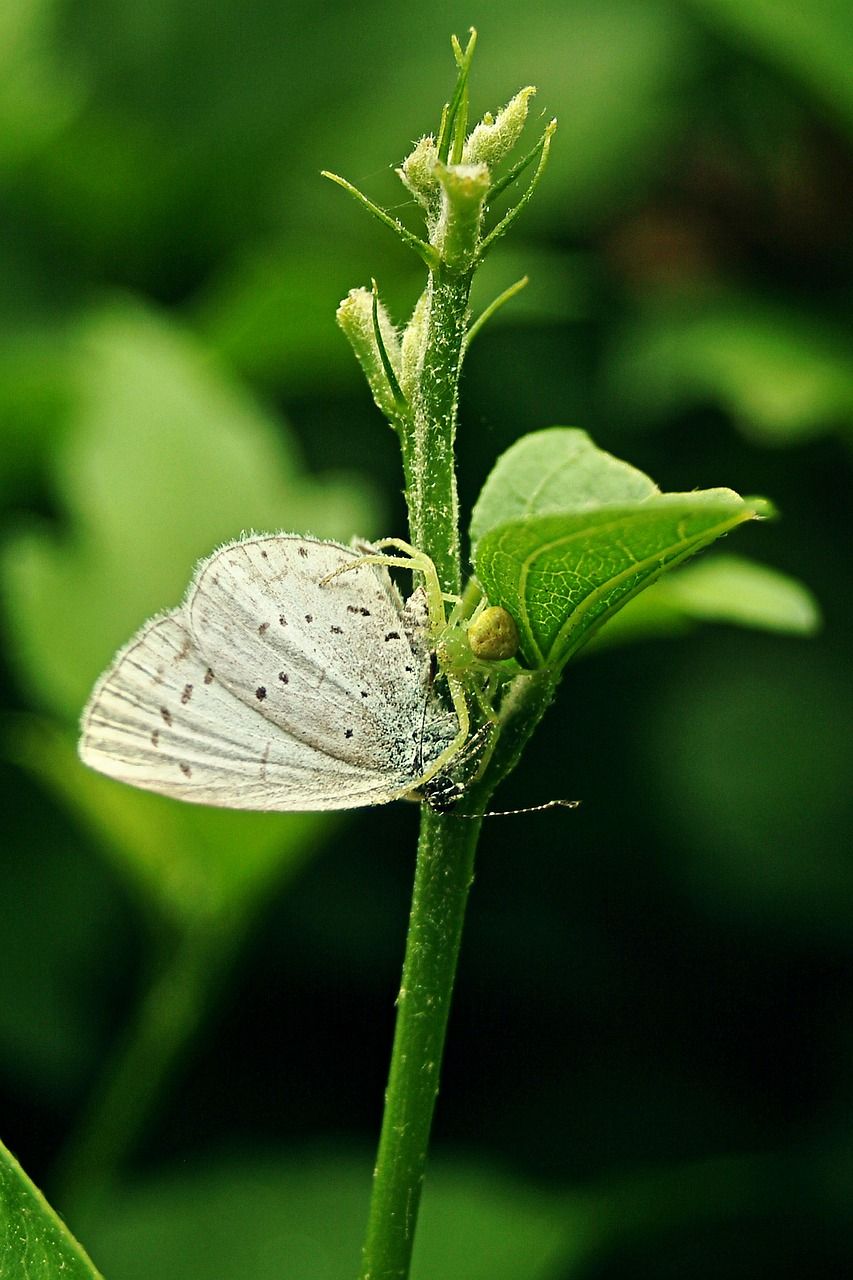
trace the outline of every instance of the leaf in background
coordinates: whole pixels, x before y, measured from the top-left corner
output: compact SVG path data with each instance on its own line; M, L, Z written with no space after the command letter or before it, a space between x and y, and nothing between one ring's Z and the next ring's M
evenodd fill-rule
M10 1280L100 1280L100 1274L59 1217L32 1183L6 1148L0 1142L0 1277Z
M662 494L647 476L594 446L585 432L555 427L524 438L499 459L474 509L471 532L476 573L490 601L509 609L519 626L522 653L532 666L562 665L609 616L656 578L743 521L767 513L761 500L745 501L728 488L683 494Z
M802 311L760 303L744 298L730 298L686 314L677 307L647 314L617 352L612 372L621 402L633 411L657 414L704 401L722 405L744 431L764 444L791 444L833 428L853 428L853 349L849 335Z
M814 0L806 7L795 0L752 0L747 4L734 0L688 0L694 8L734 35L739 49L745 41L766 57L772 64L783 67L796 76L853 127L853 24L849 0Z
M149 615L180 601L198 558L247 529L282 529L348 538L374 523L364 489L354 478L310 477L302 469L293 443L281 425L275 426L239 387L231 385L194 341L152 316L126 308L109 311L82 325L77 349L79 378L66 445L57 459L57 488L70 517L71 533L61 541L44 532L23 532L7 543L2 566L18 663L42 703L66 718L77 717L95 679L116 650Z
M592 649L633 640L684 632L695 622L718 622L795 635L813 635L820 626L820 610L813 596L802 583L772 568L735 555L715 555L665 576L627 603L594 638Z
M7 167L19 164L64 127L73 116L82 98L82 87L71 71L72 63L58 51L53 12L60 7L51 0L5 0L0 7L0 173Z
M109 1272L126 1280L214 1280L223 1277L251 1277L256 1280L340 1280L356 1270L369 1194L369 1160L313 1157L309 1154L296 1162L215 1165L149 1182L108 1201L99 1221L90 1223L87 1232ZM570 1214L559 1198L502 1176L439 1164L431 1168L425 1191L412 1272L414 1280L451 1277L455 1280L549 1280L565 1256Z
M61 540L53 531L21 531L6 542L0 565L15 662L38 702L66 726L75 723L92 685L115 651L151 613L180 601L197 558L247 528L304 530L347 538L374 528L366 493L353 479L308 477L301 469L283 427L274 427L249 398L227 382L193 342L151 316L127 308L109 311L83 325L79 340L76 406L56 468L59 493L71 525ZM6 751L29 765L106 838L135 883L180 914L205 915L258 886L289 854L294 859L322 827L317 817L230 813L180 805L94 776L75 759L70 735L33 720L10 726Z

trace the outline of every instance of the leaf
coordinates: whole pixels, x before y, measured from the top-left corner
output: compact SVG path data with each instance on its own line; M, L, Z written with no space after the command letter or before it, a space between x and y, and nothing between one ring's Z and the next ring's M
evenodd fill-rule
M646 315L615 357L613 376L621 403L631 406L632 413L662 413L705 402L720 404L745 433L766 444L796 443L830 429L853 427L853 349L848 336L809 313L731 296L685 314L679 306L663 307Z
M747 5L734 0L690 0L696 9L733 34L739 50L746 44L755 48L773 63L793 73L811 90L843 116L849 126L853 126L853 77L849 74L853 60L853 29L849 0L814 0L806 7L793 0L751 0Z
M628 603L595 638L592 648L643 638L683 632L694 622L719 622L795 635L812 635L819 629L821 619L819 607L813 596L802 583L774 569L735 555L717 555L666 575Z
M517 620L524 656L532 666L559 666L566 662L610 615L661 574L739 524L760 514L759 505L745 501L731 490L721 489L685 494L669 494L652 497L632 507L607 506L582 514L545 516L497 527L478 543L476 572L491 602L507 608Z
M99 1280L100 1275L82 1248L6 1148L0 1142L0 1276L9 1280Z
M367 494L351 479L309 477L301 470L293 444L281 424L273 424L245 394L228 382L194 343L153 316L127 307L111 309L85 323L77 337L78 382L64 449L56 460L56 482L71 526L61 540L52 530L23 530L9 537L0 557L0 572L18 672L55 722L23 719L7 726L4 749L49 784L105 842L135 886L160 908L185 917L228 911L241 896L258 892L276 868L298 864L325 827L316 817L214 812L138 792L90 773L75 758L72 729L96 676L147 616L180 600L197 558L246 528L311 530L322 535L369 534L373 526Z
M473 511L470 531L473 545L490 529L513 520L559 512L577 511L609 502L631 502L661 492L652 480L643 473L596 446L585 431L573 428L554 427L525 435L501 455L486 482Z
M518 622L522 652L531 666L562 665L612 614L656 578L743 521L768 512L761 500L746 501L728 488L683 494L662 494L647 476L597 448L585 433L572 429L554 428L525 437L504 454L489 477L474 511L471 530L476 573L491 603L505 606Z
M5 0L0 9L0 171L26 160L70 123L83 101L84 87L70 67L73 60L62 57L54 29L58 7L53 0Z
M80 372L66 445L56 460L56 484L71 521L71 535L61 541L44 531L21 532L7 543L1 566L18 663L42 703L63 716L77 716L98 673L148 615L180 601L197 559L246 529L286 529L347 538L373 524L366 492L353 478L311 478L302 470L293 439L212 365L202 348L152 315L126 307L111 309L85 323L77 336L76 366Z
M206 1167L152 1180L109 1201L99 1222L88 1228L109 1271L128 1280L211 1280L215 1277L250 1276L256 1280L336 1280L355 1273L367 1213L371 1161L313 1156L310 1152L297 1159L239 1164L207 1163ZM435 1164L425 1188L412 1271L414 1280L448 1276L456 1280L548 1280L565 1255L569 1214L559 1198L493 1172Z
M5 756L23 766L59 796L94 833L119 870L148 904L153 902L165 915L180 920L225 917L236 929L244 909L261 894L271 878L295 873L329 830L329 820L318 814L276 814L230 811L185 804L120 784L83 766L77 757L75 737L49 720L30 714L6 720L3 747Z

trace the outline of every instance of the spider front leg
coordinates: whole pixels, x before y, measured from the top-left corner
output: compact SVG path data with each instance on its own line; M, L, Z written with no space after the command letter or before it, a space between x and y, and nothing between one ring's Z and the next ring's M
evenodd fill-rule
M470 716L465 691L460 681L451 674L444 672L453 707L458 723L458 730L453 739L417 781L413 789L420 791L423 786L445 770L465 747L470 735Z
M433 561L425 554L401 539L387 538L371 544L372 550L359 555L350 563L340 566L320 580L320 585L324 585L338 575L352 570L364 564L375 564L406 569L423 574L431 636L435 642L447 626L444 602L458 603L458 596L443 592ZM386 546L405 553L406 558L386 554L383 550Z

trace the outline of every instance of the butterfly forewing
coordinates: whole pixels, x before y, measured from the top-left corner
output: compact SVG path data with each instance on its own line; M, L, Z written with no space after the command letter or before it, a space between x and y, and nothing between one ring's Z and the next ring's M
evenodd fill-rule
M294 810L346 808L385 802L409 790L454 734L456 718L442 710L426 680L424 653L417 657L405 631L399 599L385 570L363 564L322 584L322 578L357 556L340 545L281 535L246 539L223 548L202 564L183 607L145 625L99 681L84 715L80 753L85 762L115 778L186 800L237 808Z
M384 567L359 562L358 552L333 543L280 536L247 539L224 548L203 564L188 597L187 608L193 637L200 651L208 655L218 675L235 694L281 728L329 756L410 778L418 772L424 701L429 695L426 656L416 656L403 623L401 603ZM344 566L347 572L328 577Z

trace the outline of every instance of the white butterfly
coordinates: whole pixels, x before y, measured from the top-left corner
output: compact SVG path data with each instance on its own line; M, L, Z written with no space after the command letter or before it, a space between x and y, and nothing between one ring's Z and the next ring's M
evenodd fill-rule
M331 810L385 803L416 791L439 773L465 740L468 728L464 704L454 695L454 711L445 705L433 683L427 611L420 591L404 605L385 564L402 561L376 554L372 563L360 550L293 534L250 536L224 546L201 563L181 607L151 619L120 652L95 687L83 715L80 754L86 764L114 778L173 797L204 804L256 810Z

